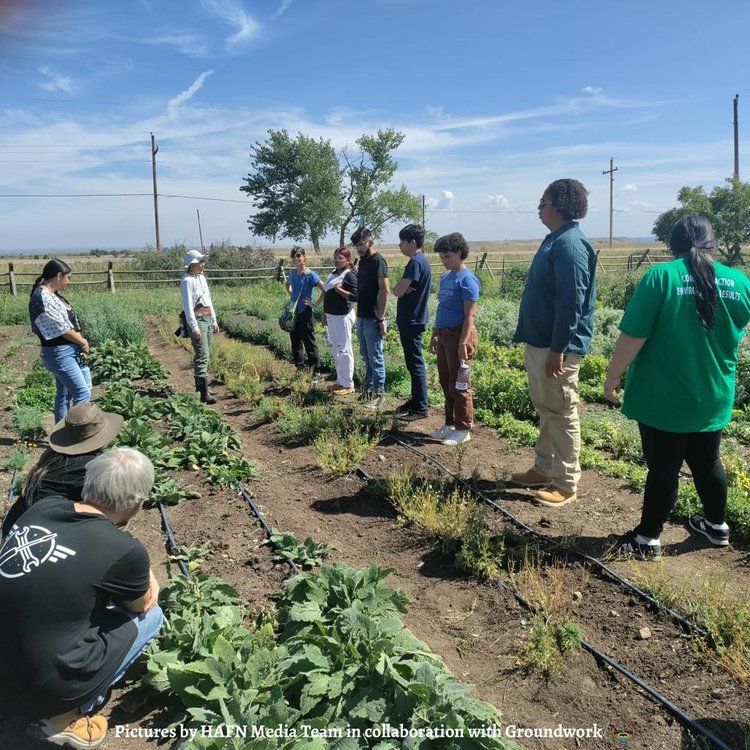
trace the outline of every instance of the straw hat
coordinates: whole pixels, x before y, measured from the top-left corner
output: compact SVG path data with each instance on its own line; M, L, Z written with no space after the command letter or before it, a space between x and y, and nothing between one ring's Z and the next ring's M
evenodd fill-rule
M125 419L120 415L103 411L95 403L85 402L71 407L64 419L55 425L49 437L49 446L55 452L68 455L78 455L95 451L104 447L118 434Z

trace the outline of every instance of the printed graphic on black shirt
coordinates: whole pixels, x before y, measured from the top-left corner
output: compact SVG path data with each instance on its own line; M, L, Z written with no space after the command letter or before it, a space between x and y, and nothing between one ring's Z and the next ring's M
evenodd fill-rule
M57 534L37 525L17 525L12 528L11 532L0 550L0 576L7 578L18 578L47 563L56 563L75 555L76 551L57 543Z

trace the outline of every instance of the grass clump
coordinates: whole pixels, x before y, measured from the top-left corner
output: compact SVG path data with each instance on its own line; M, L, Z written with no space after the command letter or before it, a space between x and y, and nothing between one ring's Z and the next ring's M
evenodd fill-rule
M16 470L20 473L24 469L31 457L31 453L24 448L14 448L7 456L3 464L3 470L10 472Z
M35 441L44 437L45 433L45 427L44 423L45 413L34 406L16 404L13 409L11 415L10 427L18 431L22 440Z
M556 624L543 614L537 614L534 620L531 634L520 655L520 663L527 671L541 673L546 679L559 674L565 656L570 652L578 650L583 636L583 630L576 624L567 620Z
M357 428L342 435L339 430L330 430L323 433L316 438L313 444L316 452L317 464L328 475L339 476L347 474L354 470L375 442L365 429Z

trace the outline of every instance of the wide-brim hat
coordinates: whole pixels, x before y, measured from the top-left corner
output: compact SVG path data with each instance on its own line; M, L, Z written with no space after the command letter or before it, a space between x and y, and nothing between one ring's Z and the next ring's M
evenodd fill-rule
M192 264L201 262L208 256L196 250L189 250L183 257L183 268L188 269Z
M106 446L121 430L124 420L123 416L113 413L106 412L94 403L88 402L72 406L65 417L55 425L49 436L49 447L57 453L69 455L78 455L92 452Z

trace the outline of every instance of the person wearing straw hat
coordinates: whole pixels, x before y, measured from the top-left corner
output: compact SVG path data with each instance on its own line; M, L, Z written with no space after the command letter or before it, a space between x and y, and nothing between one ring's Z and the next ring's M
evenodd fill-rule
M103 411L95 403L87 402L72 407L61 421L56 424L49 436L49 446L31 470L18 500L11 507L2 522L2 537L6 536L22 514L38 501L46 497L55 495L64 497L74 502L80 501L87 466L116 436L121 430L124 420L121 415Z
M183 266L185 273L181 281L180 289L186 323L189 330L194 351L194 368L195 386L202 402L212 404L216 402L214 395L208 389L208 368L212 338L214 334L218 334L219 328L207 281L204 272L206 255L196 250L190 250L183 256Z

